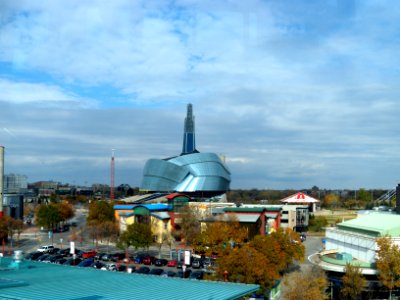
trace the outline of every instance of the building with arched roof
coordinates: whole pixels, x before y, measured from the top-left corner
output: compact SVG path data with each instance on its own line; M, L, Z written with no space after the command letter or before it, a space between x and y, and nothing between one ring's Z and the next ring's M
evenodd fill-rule
M162 159L149 159L144 166L141 189L151 192L176 192L188 194L197 197L209 197L223 194L230 188L230 172L224 161L216 153L201 153L196 148L195 141L194 118L192 111L192 105L188 103L187 114L185 120L182 153L178 156Z

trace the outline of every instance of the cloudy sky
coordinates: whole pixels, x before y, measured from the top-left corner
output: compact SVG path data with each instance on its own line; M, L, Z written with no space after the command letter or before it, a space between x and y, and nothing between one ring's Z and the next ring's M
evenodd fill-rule
M232 174L231 188L294 189L310 188L315 185L321 188L394 188L400 180L399 98L400 92L400 6L397 1L370 0L299 0L199 1L191 0L159 1L137 0L92 1L70 0L59 1L1 0L0 5L0 144L6 147L5 172L28 175L28 181L51 180L74 184L110 183L111 149L115 149L116 169L115 182L140 186L144 163L150 158L165 158L179 154L182 148L183 126L187 103L192 103L196 122L196 143L199 151L223 154Z

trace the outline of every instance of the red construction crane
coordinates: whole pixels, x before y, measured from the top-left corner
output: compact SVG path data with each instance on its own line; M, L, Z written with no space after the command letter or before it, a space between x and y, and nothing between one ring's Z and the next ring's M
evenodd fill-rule
M110 197L111 201L113 201L115 197L114 191L115 187L115 160L114 155L115 149L112 149L111 166L111 176L110 193Z

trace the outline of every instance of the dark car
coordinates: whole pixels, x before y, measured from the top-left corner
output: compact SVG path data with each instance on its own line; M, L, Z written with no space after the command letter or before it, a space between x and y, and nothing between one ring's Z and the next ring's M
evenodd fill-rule
M45 254L37 258L37 262L38 261L42 262L50 258L52 256L49 254Z
M53 249L49 249L48 252L50 254L57 254L60 249L61 248L51 248Z
M192 272L189 276L190 279L202 280L204 277L204 272L202 271L196 271Z
M154 261L154 265L157 266L166 266L168 264L168 260L164 259L157 259Z
M41 252L32 252L28 254L25 257L26 260L36 260L41 256L44 254Z
M117 264L116 269L116 271L121 272L126 272L127 268L126 269L126 265L121 265Z
M76 266L81 267L89 267L93 265L95 261L94 262L94 258L88 258L83 260Z
M179 271L177 272L175 277L182 278L189 278L189 277L192 272L190 269L186 269L185 272L181 271Z
M154 256L145 256L143 259L143 264L148 265L149 265L153 264L156 259Z
M64 264L67 260L67 259L63 257L58 259L53 263L58 264Z
M163 269L157 268L153 268L153 270L152 268L148 274L151 275L158 275L158 276L162 274L164 271Z
M104 266L105 268L105 264L99 261L95 261L92 265L92 267L96 268L97 269L102 269Z
M78 263L81 263L82 260L79 258L70 258L66 260L63 264L64 265L76 266L80 264Z
M63 258L63 256L59 254L55 255L52 255L54 256L50 257L49 261L50 263L54 263L59 259Z
M163 277L174 277L176 276L176 272L169 270L164 270L161 274L160 276Z
M144 267L140 267L138 270L137 269L135 273L140 274L148 274L150 272L150 268L143 266Z

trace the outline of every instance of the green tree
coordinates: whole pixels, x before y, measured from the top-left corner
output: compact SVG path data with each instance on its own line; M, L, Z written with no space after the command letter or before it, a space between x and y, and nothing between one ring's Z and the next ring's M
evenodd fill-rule
M285 276L283 281L282 294L282 299L288 300L292 300L329 299L326 291L328 287L328 281L324 272L324 271L319 268L314 266L315 267L305 269L302 271L298 271L290 273Z
M345 299L357 300L361 298L361 295L366 283L366 279L362 276L361 270L358 266L354 266L348 263L345 268L346 272L342 278L343 288L342 286L341 292Z
M43 204L41 205L37 208L35 217L36 219L36 224L37 224L44 227L49 230L54 230L57 226L62 220L60 209L58 205L53 203L49 203L51 204Z
M389 291L390 299L392 299L392 293L393 289L400 286L400 250L399 246L393 243L390 237L382 237L377 240L377 247L378 245L376 264L379 272L378 277L381 282Z
M139 223L135 222L135 223L128 225L126 230L121 234L119 239L117 243L117 246L122 249L126 249L132 246L137 250L139 248L147 248L151 245L152 241L152 232L150 224Z

